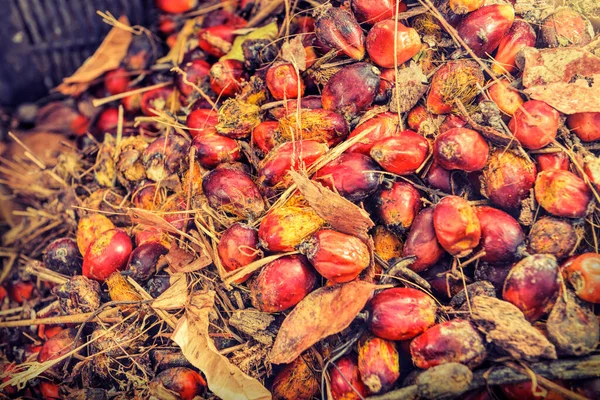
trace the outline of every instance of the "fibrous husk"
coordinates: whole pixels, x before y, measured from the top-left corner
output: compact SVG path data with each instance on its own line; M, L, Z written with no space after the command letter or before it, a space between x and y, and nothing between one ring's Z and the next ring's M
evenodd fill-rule
M427 78L420 66L414 62L411 62L410 65L397 71L397 80L392 92L390 104L390 110L393 112L408 112L413 108L426 92L428 88L427 82Z
M273 344L274 334L268 330L269 326L276 318L270 314L261 312L254 309L246 309L232 313L229 320L229 324L241 332L250 336L257 341L265 345L269 346Z
M488 342L493 344L497 348L507 353L513 358L530 361L535 361L541 358L557 359L555 346L527 321L521 311L515 306L505 301L486 296L477 296L471 300L471 319L485 334Z
M61 309L68 314L75 314L92 312L97 310L100 306L100 286L98 282L81 275L77 275L72 277L65 283L52 289L52 292L58 297Z
M469 368L463 364L450 362L430 368L416 377L415 383L417 387L417 392L420 398L433 400L436 399L456 398L468 390L474 375Z

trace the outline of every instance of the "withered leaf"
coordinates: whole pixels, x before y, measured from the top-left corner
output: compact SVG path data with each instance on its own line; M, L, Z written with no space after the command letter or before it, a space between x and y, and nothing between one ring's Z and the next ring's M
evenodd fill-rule
M363 308L377 286L364 281L353 281L348 283L319 288L305 297L286 318L281 326L269 356L269 361L275 364L281 364L290 363L306 350L322 339L339 332L348 327L355 317Z
M197 255L179 248L177 244L173 243L168 253L164 257L169 265L169 270L174 273L184 273L197 271L211 264L212 260L210 256L203 252Z
M529 47L523 50L525 64L522 78L526 93L534 99L543 101L560 111L566 114L585 112L600 112L600 66L600 58L585 50L578 48L559 48L539 50Z
M164 310L171 310L183 308L187 300L188 288L187 279L184 273L170 275L170 284L169 288L154 300L151 304L152 308Z
M293 171L288 172L297 186L311 206L319 216L325 220L335 229L341 232L358 237L364 240L368 240L368 231L374 226L373 222L365 211L346 199L326 188L319 183L311 181L305 176Z
M297 36L282 45L282 59L296 65L299 70L302 71L306 70L306 53L302 41L301 36Z
M425 93L428 88L426 75L423 72L421 67L413 61L408 67L398 70L397 75L397 81L392 93L390 104L390 110L393 112L407 112L413 108Z
M247 375L234 365L224 356L219 353L208 333L209 315L214 306L215 292L210 291L198 292L191 295L184 315L178 322L171 339L179 345L184 355L188 361L204 373L210 390L218 397L225 400L270 400L272 396L268 390L257 380Z
M62 84L55 89L66 95L76 95L86 90L92 82L106 72L117 68L126 55L132 39L132 33L124 30L114 26L109 32L94 54L84 62L84 64L71 76L64 79ZM123 23L129 25L128 19L124 16L118 20Z
M546 337L530 324L519 309L511 303L491 297L481 295L472 299L471 304L472 313L471 319L486 335L487 341L507 353L514 358L529 361L536 361L541 358L556 359L557 355L555 348Z

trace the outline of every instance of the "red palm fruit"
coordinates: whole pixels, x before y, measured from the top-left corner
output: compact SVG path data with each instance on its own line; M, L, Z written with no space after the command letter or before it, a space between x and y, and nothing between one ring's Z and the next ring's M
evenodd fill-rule
M303 81L294 67L291 63L278 63L280 64L275 64L268 68L266 75L266 84L272 96L277 100L282 100L292 98L302 97L304 94L305 86Z
M259 174L259 183L268 186L280 186L287 187L291 182L288 172L292 169L296 170L309 167L323 155L327 152L328 148L326 144L313 140L302 140L295 142L288 142L281 145L272 150L260 163Z
M159 205L163 204L166 197L166 188L162 188L154 182L146 180L142 180L136 187L132 197L132 201L135 207L147 210L155 210Z
M258 250L258 235L257 230L247 225L239 223L235 223L225 230L221 236L217 249L221 262L226 271L233 271L249 264L258 259L260 254ZM252 275L249 274L236 281L236 283L243 283Z
M393 19L388 19L377 23L372 27L367 36L366 41L366 49L372 61L379 66L385 68L393 68L402 64L409 60L420 52L422 45L419 33L413 28L407 27L400 22L397 22Z
M589 179L591 183L597 187L600 187L600 158L592 155L589 155L584 158L584 165L583 169L585 173Z
M277 139L282 142L288 142L298 140L315 140L325 143L329 146L333 146L343 141L348 134L349 126L343 116L335 112L318 108L319 109L301 109L299 114L296 112L289 113L279 120L278 128L279 132Z
M231 59L227 59L213 64L210 70L210 87L218 96L225 97L233 97L241 88L241 82L247 79L248 76L241 61Z
M562 151L555 153L539 154L535 156L538 166L539 171L560 170L569 170L570 164L570 160L568 156L565 152Z
M566 268L566 274L569 281L574 288L576 295L583 300L594 303L600 303L600 256L596 253L586 253L577 257L568 264Z
M316 359L312 356L310 352L306 352L289 364L284 365L282 369L275 375L271 391L274 400L310 400L318 393L320 386L320 379L317 379L315 370L316 364Z
M430 186L434 188L442 191L448 193L452 193L452 173L440 166L438 162L434 160L431 165L426 175L425 179Z
M471 60L460 60L456 61L450 61L437 70L432 78L429 92L426 102L427 110L434 114L448 114L455 108L455 100L458 99L464 104L469 104L476 96L478 92L478 86L484 84L484 78L481 69L477 63Z
M262 220L258 230L261 246L266 249L273 252L284 252L291 251L306 238L314 233L323 226L325 222L311 207L298 205L289 205L285 205L271 210Z
M114 95L119 94L125 92L129 89L130 77L126 69L122 67L117 68L117 69L107 72L104 79L104 85L109 94Z
M214 127L218 124L218 112L212 109L196 109L191 112L188 116L186 120L186 125L190 128L189 132L192 137L196 136L200 132L202 132L202 130Z
M146 242L133 250L130 254L126 269L134 280L141 282L147 281L150 277L156 273L156 267L160 257L168 253L168 249L162 244L158 242Z
M240 160L241 156L240 149L237 141L228 137L217 134L215 129L211 128L197 134L192 141L191 146L195 148L195 157L202 167L211 169L222 163L230 163Z
M504 397L508 400L566 400L563 396L557 392L548 389L538 384L535 393L533 390L532 380L511 384L498 385Z
M395 346L394 342L372 336L362 337L358 344L358 364L359 374L362 381L372 394L388 391L398 379L400 374L399 356Z
M76 241L70 238L61 238L53 241L48 245L44 251L43 258L43 262L45 267L59 273L70 276L80 274L82 263L82 255L78 248Z
M356 357L349 355L345 355L337 361L330 371L330 382L331 394L334 400L359 400L367 397L369 392L362 382L360 378Z
M38 362L43 363L50 360L58 359L81 345L82 342L80 337L76 342L77 332L74 328L68 328L63 330L46 341L39 352L37 358Z
M170 393L175 393L178 399L185 400L191 400L203 395L207 388L207 384L203 377L197 372L192 369L185 367L173 367L165 370L159 373L149 384L150 390L150 394L159 398L163 397L165 392Z
M494 264L514 262L517 259L521 258L522 254L525 249L525 236L518 222L511 216L507 213L498 209L487 206L479 206L476 210L481 228L481 235L480 248L487 253L480 259L482 261Z
M536 35L535 31L529 23L521 19L516 19L507 34L501 39L493 62L492 69L497 74L513 73L517 69L516 64L516 60L517 56L522 49L526 47L535 47L536 41Z
M186 74L186 80L197 86L200 86L204 80L208 80L209 72L211 67L209 63L201 59L195 59L185 64L182 69ZM193 86L185 83L183 75L178 74L175 79L177 87L181 94L185 97L190 96L194 91Z
M405 130L393 136L379 140L372 146L370 154L373 159L386 171L400 175L408 175L416 172L426 159L429 151L429 143L425 138L414 132L409 130Z
M571 130L576 134L579 139L585 142L591 142L600 140L600 112L586 112L582 113L577 113L567 116L567 124L570 130Z
M572 218L579 218L583 217L587 214L589 206L592 200L592 195L590 190L583 180L576 175L568 171L557 170L541 171L537 177L535 183L535 193L536 201L548 212L556 216Z
M323 89L321 97L323 108L337 112L347 117L351 117L362 111L366 110L373 102L379 89L380 81L380 71L371 64L362 62L349 65L344 67L330 78Z
M529 239L528 251L533 254L550 254L554 256L559 260L566 258L574 249L578 242L578 236L572 224L567 220L548 217L542 217L535 222L531 228L528 239Z
M468 172L478 171L484 168L487 162L489 154L489 146L483 137L477 132L473 130L465 128L453 128L437 136L434 142L433 149L433 155L435 160L442 167L449 170L460 170Z
M133 248L130 237L122 229L112 229L99 235L97 239L90 245L84 256L82 268L82 275L96 280L103 281L110 276L113 272L124 269L126 265Z
M35 284L32 282L17 281L9 284L8 289L8 294L11 300L20 304L32 298L35 291Z
M489 87L488 92L491 99L498 107L501 111L508 115L513 116L516 111L521 107L524 102L522 97L510 84L506 79L501 79L498 83L494 83Z
M483 340L478 332L469 321L459 319L455 319L435 325L413 340L410 345L410 351L413 362L418 368L427 369L442 364L450 362L455 362L463 364L470 368L474 368L478 366L485 360L487 353Z
M134 240L136 246L140 246L145 243L152 242L157 242L170 249L170 236L163 230L159 228L153 226L145 225L137 225L133 230Z
M308 294L313 290L317 282L317 274L304 256L293 255L280 258L264 266L257 277L250 284L250 294L253 306L263 312L280 312L288 309L296 305Z
M276 137L278 130L279 122L275 121L263 121L253 129L252 136L252 143L256 145L264 154L268 154L271 150L277 146L277 142Z
M398 235L382 225L377 225L373 230L372 236L373 238L373 247L374 253L381 257L385 261L389 261L395 258L400 258L402 255L402 249L403 245Z
M293 18L292 22L296 29L295 33L308 33L306 34L314 33L315 27L315 19L312 17L303 15L305 16L297 16Z
M156 182L162 181L178 171L182 163L186 161L190 143L188 139L174 134L166 136L161 136L153 142L144 150L143 157L143 163L146 170L146 174L149 179Z
M50 382L44 381L39 382L39 387L40 393L44 400L59 399L63 398L59 392L60 387L56 384Z
M405 242L402 257L415 256L416 260L409 268L416 272L421 272L432 266L439 261L442 256L445 252L437 240L433 220L434 208L426 208L419 213L415 218L412 225Z
M526 257L512 267L505 281L502 295L503 299L511 303L521 310L529 322L537 320L550 311L556 300L560 287L560 277L558 265L555 257L548 254L539 254Z
M235 36L234 32L237 27L230 25L216 25L200 30L198 37L198 46L208 54L218 58L223 56L230 51Z
M398 5L398 9L396 11L396 0L352 0L351 5L353 13L357 20L362 23L373 24L388 19L393 18L396 12L404 12L407 8L405 3L401 1Z
M496 4L482 7L466 16L458 25L457 30L459 35L477 56L481 57L486 54L490 54L498 47L501 40L507 33L511 27L515 18L515 14L513 6L509 4Z
M407 115L407 123L410 129L417 132L420 130L422 124L434 116L429 112L427 110L424 106L420 105L416 105Z
M117 128L118 123L119 119L119 113L117 108L113 107L108 107L99 114L95 124L96 129L99 133L103 133L111 131Z
M398 131L398 115L390 112L384 112L386 113L379 114L356 127L349 135L348 140L366 131L370 131L356 143L347 149L347 153L361 153L369 156L371 149L376 142L381 139L393 136Z
M481 228L475 208L471 206L467 200L457 196L446 196L435 206L433 217L433 221L437 239L440 244L446 251L455 256L461 257L470 253L479 243L481 236Z
M368 306L369 314L369 318L367 322L369 329L378 337L389 340L406 340L411 339L425 331L435 323L437 307L435 302L430 296L423 292L412 288L391 288L380 292L372 298Z
M504 209L513 210L518 209L522 202L529 194L531 188L533 188L536 177L536 170L535 166L532 162L525 158L512 152L507 152L501 149L491 152L488 164L482 173L482 186L486 196L496 205Z
M175 193L167 198L160 208L160 211L164 220L170 224L176 229L181 230L185 228L190 220L193 219L188 213L188 209L186 197L183 193Z
M337 49L355 60L361 60L365 54L365 47L364 45L365 37L361 28L357 22L353 14L346 10L333 7L328 9L318 17L315 23L315 32L318 40L326 46Z
M80 253L85 254L91 243L95 241L98 236L104 232L116 228L112 221L102 214L92 214L81 218L78 224L76 236L77 245Z
M284 105L281 107L274 108L269 111L271 115L275 120L279 120L293 113L297 113L298 103L297 99L290 99L283 101ZM322 108L321 96L310 95L304 97L300 99L300 109L318 109Z
M189 11L195 8L198 4L198 0L156 0L156 6L162 11L167 13L178 14L184 13Z
M69 126L73 133L79 136L85 136L89 129L90 122L88 118L82 114L78 114L78 115L74 117Z
M524 103L514 114L508 125L515 138L526 148L532 150L537 150L551 143L555 138L558 130L559 120L559 112L544 102L535 100L531 100Z
M485 2L484 0L450 0L449 5L453 12L459 15L466 14L475 11L483 6Z
M466 121L460 117L456 115L452 114L448 114L450 115L447 115L442 123L439 128L439 133L443 133L451 129L464 127L466 125Z
M313 180L317 181L341 195L349 200L354 202L363 200L378 189L380 181L378 172L380 167L371 158L363 154L357 153L346 153L341 155L323 167L313 176Z
M142 94L138 93L137 94L133 94L126 97L121 100L121 102L126 112L132 113L136 113L140 111L142 98Z
M591 28L590 22L579 13L568 7L563 7L558 9L555 13L547 17L542 23L540 29L540 41L543 47L578 47L586 45L592 40L593 34L593 28Z
M391 69L381 69L380 80L380 86L377 95L375 99L375 103L380 104L387 104L390 99L392 94L392 90L395 85L395 71L392 67Z
M147 116L155 116L157 115L155 111L162 111L168 109L170 104L174 101L174 92L172 88L168 87L164 87L155 89L145 92L141 95L140 104L140 108L143 114Z
M258 216L263 213L265 206L264 201L257 187L248 174L241 170L233 168L219 168L210 172L203 178L202 187L203 191L207 198L209 205L216 210L222 210L226 212L240 217L253 218Z
M389 228L397 232L402 233L410 228L414 219L421 209L421 195L413 185L402 181L398 181L393 183L389 189L381 189L374 198L376 206L377 214L383 224Z
M355 279L370 263L370 253L368 248L365 243L356 237L348 235L329 229L321 229L314 234L300 245L299 250L304 254L319 273L327 279L335 283L339 283L348 282Z

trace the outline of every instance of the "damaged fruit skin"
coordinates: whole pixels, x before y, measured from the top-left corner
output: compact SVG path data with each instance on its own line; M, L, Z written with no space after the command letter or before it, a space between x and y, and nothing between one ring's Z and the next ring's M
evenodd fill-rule
M416 272L422 272L437 263L445 252L443 248L438 242L434 226L434 208L426 208L419 213L415 218L412 225L405 242L402 257L415 256L416 260L409 268Z
M330 375L330 380L331 394L334 400L359 400L367 397L369 393L367 389L360 378L358 366L355 357L348 355L341 357L337 362L335 366L331 368Z
M453 128L437 136L433 146L433 155L435 160L444 168L448 170L460 170L468 172L478 171L484 168L487 162L489 153L489 146L483 137L477 132L473 130L465 128Z
M91 214L80 219L77 229L76 239L80 254L85 255L86 252L91 243L95 241L98 236L104 232L116 228L112 221L102 214Z
M525 149L534 150L541 149L549 144L556 138L559 122L559 112L544 102L536 100L531 100L522 104L521 106L514 114L508 125L509 128L515 137Z
M359 374L362 381L372 394L388 391L398 379L400 375L399 357L394 342L376 337L368 336L359 340L358 347L358 364Z
M293 251L305 238L314 233L324 225L325 221L315 213L311 207L306 206L288 205L271 210L262 220L258 230L261 246L267 250L275 252L282 252Z
M426 101L426 106L428 111L436 115L445 114L452 112L455 106L455 100L459 99L463 104L467 105L475 98L478 93L478 84L483 86L484 80L484 76L478 64L471 60L458 60L448 62L436 71L431 81L430 89Z
M536 33L532 26L527 22L521 19L516 19L507 34L501 39L493 62L492 69L496 74L513 73L517 69L516 64L516 60L517 56L522 49L526 47L535 47L536 39Z
M421 209L421 196L417 189L412 184L401 181L397 181L392 184L391 188L381 190L375 197L377 214L382 222L389 228L397 232L402 233L410 228L415 218Z
M589 188L581 178L574 174L568 171L556 170L544 171L539 173L535 182L535 197L540 206L553 215L561 217L574 218L581 218L585 216L592 201L592 194Z
M359 61L365 56L365 37L361 28L352 13L343 9L332 7L318 17L315 23L315 32L319 41L330 48L334 48L341 51L351 58Z
M279 312L284 311L296 305L309 293L313 290L317 282L317 275L304 256L296 255L292 255L277 259L263 267L259 274L250 284L250 294L253 306L263 312Z
M539 171L547 171L555 169L568 171L570 166L570 160L567 154L563 151L556 153L540 154L535 157L538 167Z
M567 265L566 270L567 278L573 287L577 296L586 301L593 303L600 303L600 256L596 253L586 253L579 256Z
M377 23L372 27L367 36L366 43L366 48L370 58L374 63L383 68L393 68L399 66L412 58L421 50L422 44L419 34L415 29L408 27L393 19L389 19Z
M413 340L410 345L410 351L413 362L418 368L427 369L442 364L450 362L455 362L463 364L472 369L478 366L484 361L487 356L487 352L483 340L478 332L469 321L459 319L456 319L435 325Z
M348 282L354 280L370 263L370 253L368 248L364 242L356 237L348 235L329 229L321 229L300 245L299 249L308 259L320 275L333 282L338 283Z
M540 41L543 46L552 48L561 47L577 47L584 46L589 43L592 39L590 32L590 23L580 14L574 10L568 7L564 7L558 9L555 13L547 17L542 23L540 29Z
M384 290L373 297L368 305L369 317L367 324L370 330L378 337L389 340L406 340L411 339L422 333L435 324L435 320L437 308L435 301L428 295L416 289L408 288L394 288Z
M481 237L481 227L474 207L469 204L465 199L457 196L446 196L435 206L433 217L433 221L437 239L440 244L446 251L455 256L460 257L467 255L478 245Z
M365 155L357 153L345 153L340 156L329 163L322 168L313 176L313 180L317 181L351 201L355 202L363 200L377 190L379 186L379 166L369 157Z
M206 196L209 204L214 210L222 210L240 217L248 217L253 218L263 213L265 206L264 201L257 186L244 171L232 168L219 168L210 172L203 178L202 185L203 192Z
M49 269L68 276L76 275L81 271L82 261L82 256L78 248L76 241L70 238L61 238L53 241L48 245L44 251L43 260L44 266Z
M303 355L297 358L291 363L284 366L275 376L271 390L273 396L273 400L311 400L318 392L320 384L313 372L314 368L310 354Z
M266 84L272 96L277 100L281 100L302 97L304 94L305 86L303 81L299 76L297 71L291 63L282 63L280 64L274 65L269 68L266 75Z
M480 246L486 253L480 260L493 264L513 262L520 257L525 249L525 236L520 225L514 218L504 211L487 206L479 206L476 210L481 228L481 237Z
M210 169L222 163L228 163L240 160L241 155L238 143L233 139L220 135L213 129L207 129L197 134L192 141L191 145L195 150L195 157L202 167Z
M585 112L583 113L578 113L572 114L567 117L567 124L570 130L571 130L576 134L578 138L585 142L591 142L600 140L600 112Z
M512 267L505 281L502 295L503 299L513 304L522 311L528 321L533 321L537 320L550 311L558 295L560 287L560 276L557 262L555 256L544 254L528 256Z
M399 237L393 232L384 226L378 224L374 229L372 234L373 240L373 252L387 262L395 258L401 258L403 245Z
M186 367L174 367L160 372L150 383L150 392L159 398L163 396L161 389L166 389L176 393L179 399L184 400L191 400L203 395L207 388L207 384L204 378L198 372Z
M113 229L100 234L98 237L89 247L83 258L82 275L99 281L103 281L116 271L121 270L125 267L133 248L130 237L122 229Z
M146 169L146 174L148 178L156 182L163 180L167 178L179 170L181 164L187 156L190 143L188 139L174 134L159 137L146 148L143 154L143 164Z
M559 260L566 258L574 249L578 241L577 234L572 224L567 220L548 217L542 217L535 222L531 228L528 239L529 241L528 251L532 254L550 254L554 256Z
M498 107L501 111L510 116L513 116L516 111L523 105L524 101L520 94L510 86L510 83L505 79L500 79L499 82L493 84L489 87L488 92L490 98Z
M213 64L210 70L210 88L218 95L224 97L233 97L241 88L241 82L248 79L248 75L244 68L243 63L237 60L227 59Z
M398 128L398 115L390 112L386 112L377 115L374 117L361 124L352 131L348 137L350 139L368 130L370 132L365 134L361 139L346 150L349 153L361 153L366 155L370 155L371 147L379 140L396 135Z
M482 57L486 54L490 54L498 47L501 40L511 28L515 17L515 13L511 4L496 4L482 7L466 16L459 24L457 28L458 34L478 57Z
M394 136L377 141L373 146L370 153L371 157L386 171L400 175L408 175L416 172L426 159L429 152L429 143L425 138L410 130L406 130Z
M247 225L239 223L235 223L222 233L217 249L221 262L226 271L230 272L250 264L258 258L260 254L258 250L258 235L257 230ZM248 274L234 283L244 283L252 274Z
M356 115L360 112L366 110L374 101L379 89L380 83L380 71L375 67L368 63L360 62L344 67L330 78L323 89L321 98L324 109L337 112L348 118Z

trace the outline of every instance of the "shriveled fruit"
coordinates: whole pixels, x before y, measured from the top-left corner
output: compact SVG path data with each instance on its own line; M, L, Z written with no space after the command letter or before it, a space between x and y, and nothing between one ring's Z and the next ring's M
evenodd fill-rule
M331 369L330 374L330 381L331 393L334 400L358 400L367 397L368 393L368 389L365 387L360 378L357 362L355 356L346 355L339 359Z
M273 400L311 400L317 393L320 386L320 382L317 378L314 369L315 366L310 352L302 355L289 364L285 365L275 376L271 390L273 396Z
M415 218L412 225L405 242L403 250L403 257L415 256L416 260L409 268L416 272L421 272L432 266L439 261L442 256L445 252L443 248L438 242L434 226L434 208L426 208L419 213Z
M299 76L297 71L291 63L282 63L271 66L267 71L266 78L267 86L271 94L276 100L280 100L292 98L301 97L304 95L305 86L303 81Z
M553 255L540 254L527 257L512 267L505 281L502 295L503 299L513 304L522 311L526 318L530 321L534 321L540 318L550 310L554 304L560 287L560 279L557 261Z
M535 47L536 37L535 31L529 23L521 19L516 19L511 27L504 37L500 41L494 60L492 67L493 71L498 74L511 73L515 72L516 68L516 59L520 51L526 47Z
M365 54L365 37L361 28L354 17L352 13L343 9L332 7L318 17L315 23L315 32L319 41L325 45L341 51L348 56L356 60L361 60Z
M257 259L260 255L258 248L258 235L257 230L247 225L239 223L235 223L225 230L221 236L217 249L221 262L226 271L233 271L251 263ZM242 283L250 277L250 274L235 282Z
M399 356L395 346L394 342L376 337L366 336L361 339L358 344L358 364L359 374L362 381L369 390L370 393L376 393L385 392L391 388L400 376Z
M82 270L82 274L86 277L102 281L109 277L113 272L124 269L126 265L129 257L132 251L132 243L130 237L123 230L117 229L112 229L99 235L97 239L92 242L84 256Z
M410 351L413 362L418 368L427 369L444 363L453 362L464 364L470 368L474 368L478 366L484 361L487 356L487 352L483 340L478 332L469 321L458 319L448 321L438 324L430 328L421 335L415 338L410 345Z
M52 241L45 249L43 258L44 266L49 269L65 275L76 275L81 271L82 261L82 256L78 248L76 241L70 238L62 238Z
M382 168L389 172L401 175L407 175L416 172L426 159L429 151L429 143L425 138L410 130L406 130L391 137L385 138L378 141L372 146L370 154L372 158L380 164Z
M482 190L489 199L496 205L504 209L511 210L518 209L523 201L529 194L534 185L536 177L536 169L534 164L530 161L522 156L512 152L501 149L497 149L491 153L488 164L484 170L481 180L482 182Z
M435 160L444 168L450 170L456 169L468 172L478 171L484 168L488 160L489 146L483 137L477 132L473 130L464 128L453 128L437 136L433 146L433 155Z
M511 216L507 213L498 209L487 206L479 206L476 210L481 228L481 235L480 248L486 253L480 260L495 264L512 262L520 258L525 248L525 236L519 223Z
M116 228L112 221L102 214L93 214L81 218L78 224L76 238L79 251L84 256L89 246L98 236L104 232Z
M498 46L501 40L506 34L512 26L515 16L515 12L512 5L508 4L495 4L482 7L466 16L459 24L457 28L458 33L477 56L481 57L487 54L491 54Z
M531 228L528 238L529 244L528 251L533 254L550 254L554 256L559 260L566 258L574 249L578 241L577 233L570 221L551 217L542 217L535 222Z
M257 277L253 279L250 284L250 295L252 299L252 304L258 309L263 312L279 312L284 311L296 305L309 293L313 290L317 282L317 274L304 256L296 255L291 255L280 258L264 266Z
M572 114L567 117L567 126L576 134L578 138L585 142L592 142L600 139L600 112L586 112L582 113L578 113Z
M378 192L374 197L377 214L383 223L390 228L400 233L404 232L411 227L414 219L421 209L421 195L412 184L402 181L398 181L393 183L389 189L384 189Z
M205 176L202 182L202 189L207 198L209 205L216 210L221 210L242 217L255 217L259 215L264 211L265 205L262 197L257 187L247 174L243 171L232 168L220 168L212 171Z
M143 164L146 169L146 174L149 179L156 182L167 179L168 177L177 172L188 153L190 143L189 140L181 136L172 134L170 135L161 137L152 142L145 150L143 154Z
M446 196L435 206L433 217L433 222L437 239L441 246L452 255L460 257L467 255L478 245L481 237L481 227L474 207L469 204L465 199L457 196Z
M243 63L237 60L227 59L213 64L210 70L210 86L212 90L220 96L227 97L233 97L241 88L241 82L247 79L248 76L244 68Z
M589 21L573 9L568 7L561 7L543 21L540 28L540 42L546 47L577 47L586 45L592 40L593 32Z
M168 250L163 244L156 242L146 242L136 248L131 252L127 266L127 271L131 272L131 276L134 280L142 282L147 280L156 273L156 267L160 256L167 254Z
M595 303L600 303L600 256L596 253L586 253L579 256L569 263L566 268L566 274L569 281L574 288L576 295L583 300Z
M526 148L532 150L537 150L551 143L555 138L558 130L559 118L559 113L549 105L541 101L535 100L531 100L522 104L521 106L514 114L508 125L515 138Z
M415 29L405 26L401 22L397 22L393 19L388 19L377 23L372 27L367 36L366 43L366 49L372 61L379 66L385 68L393 68L399 66L413 57L420 51L422 46L420 37L418 33Z
M466 105L471 103L478 93L478 86L483 85L484 79L483 74L478 64L471 60L459 60L448 62L436 71L431 81L430 89L426 100L427 110L434 114L447 114L453 111L457 99Z
M320 217L316 213L311 207L299 205L286 205L271 210L262 220L258 230L261 246L270 251L291 251L307 237L314 233L324 225L325 221Z
M535 197L540 206L553 215L561 217L576 218L580 218L585 216L592 200L592 195L590 190L583 180L569 171L555 170L539 172L535 182Z
M436 315L437 307L435 301L428 295L418 290L410 288L393 288L384 290L379 293L372 298L368 306L369 314L369 318L367 322L369 329L378 337L389 340L408 340L422 333L434 324Z
M349 282L357 277L370 263L370 253L368 248L365 243L356 237L348 235L329 229L321 229L300 245L299 249L308 259L315 268L322 276L331 281L337 283Z
M366 110L374 101L380 86L380 71L375 67L368 63L361 62L352 64L343 68L331 77L323 88L322 95L322 104L324 109L337 112L348 118L356 115L360 112Z
M172 396L172 392L176 393L179 399L184 400L190 400L203 395L207 388L207 384L204 378L197 372L190 368L184 367L174 367L161 372L149 383L150 393L158 398L162 398L168 395Z
M81 275L75 275L61 285L53 287L52 291L59 299L60 308L67 314L76 314L92 312L96 311L100 306L100 286L98 282L87 278Z

